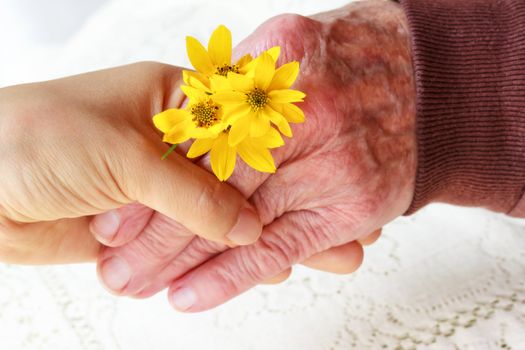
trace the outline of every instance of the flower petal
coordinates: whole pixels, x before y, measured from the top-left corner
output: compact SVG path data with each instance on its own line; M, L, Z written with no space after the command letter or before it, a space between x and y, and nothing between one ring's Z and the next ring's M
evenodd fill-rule
M186 46L189 59L194 68L198 71L205 74L210 75L214 73L214 67L206 50L194 37L188 36L186 39Z
M257 58L247 63L242 67L239 68L239 72L242 74L248 76L246 77L251 77L253 78L256 65L258 61L258 58Z
M273 59L274 63L276 63L280 53L280 47L276 46L264 52L259 56L257 58L253 59L245 64L244 66L239 69L240 73L244 74L250 77L253 77L255 73L255 69L263 54L268 54Z
M243 161L253 168L259 171L263 172L274 173L276 169L273 157L268 149L263 147L259 147L252 143L250 138L248 138L238 146L237 151L239 155Z
M264 115L274 123L282 134L288 137L292 137L292 131L289 125L287 120L284 118L282 114L276 111L272 108L270 106L266 106L264 110L263 111Z
M212 138L216 137L221 130L220 129L215 131L206 128L200 127L194 127L196 128L192 128L189 132L189 136L192 138L199 139L203 139Z
M209 132L215 135L214 137L227 128L227 126L225 123L221 122L217 123L218 124L213 125L207 129Z
M250 136L253 137L259 137L263 136L268 133L269 130L271 126L270 124L270 120L262 113L258 113L255 117L251 118L250 129Z
M204 139L198 139L194 141L187 153L187 157L189 158L193 158L198 157L208 152L212 147L215 141L215 138L208 138Z
M182 127L178 127L178 124L177 126L173 128L173 130L165 134L163 138L163 142L169 143L172 144L177 144L182 143L190 139L189 131L188 128Z
M231 91L220 91L213 95L213 100L221 104L226 105L228 104L233 105L241 104L246 102L246 96L244 93Z
M224 181L228 179L233 172L235 166L236 160L236 149L228 145L228 133L221 133L215 141L210 153L210 161L213 171L219 180Z
M243 103L225 109L224 116L225 114L224 120L226 124L232 125L236 123L239 119L247 115L247 114L251 112L251 108L247 103Z
M280 46L274 46L266 51L266 53L270 55L272 58L274 62L278 62L277 61L280 55Z
M306 95L302 92L297 90L287 89L281 90L274 90L269 92L268 95L272 103L283 103L298 102L302 102Z
M246 93L253 90L254 88L254 80L244 75L229 72L227 78L231 86L234 90Z
M246 65L253 60L252 56L249 54L247 54L243 56L236 62L236 64L239 68L241 70L243 69L245 65Z
M283 115L267 105L262 111L267 118L273 123L276 125L279 125L284 119Z
M232 44L231 32L223 25L219 25L214 31L211 36L210 40L208 44L208 50L212 63L218 65L231 64Z
M251 138L251 142L256 145L261 147L270 148L277 148L284 145L284 141L280 134L276 129L272 128L270 128L269 132L263 136L258 138Z
M209 85L210 83L208 78L204 75L198 72L183 70L183 81L188 85L192 87L206 91L211 92L209 89Z
M228 80L223 76L214 74L214 75L209 78L210 80L210 86L212 91L215 92L225 91L229 91L231 90L231 86Z
M304 122L305 118L304 112L297 106L293 104L289 103L279 105L280 107L280 111L289 122L296 123L300 123ZM272 103L270 105L273 107Z
M299 72L299 63L295 61L284 64L275 71L273 79L268 88L268 90L288 89L295 81Z
M235 146L239 144L243 140L244 140L249 133L250 127L251 122L254 118L250 116L246 116L237 120L232 126L229 132L228 142L231 147Z
M275 62L269 54L263 53L258 59L257 65L255 68L255 73L254 78L255 86L260 89L266 91L273 78L275 70Z
M185 85L181 85L180 87L184 94L189 98L193 100L199 100L204 99L207 97L206 93L202 90L198 89L194 87Z
M169 132L173 127L175 125L187 119L191 119L191 115L187 111L183 109L176 109L172 108L155 115L153 118L153 122L156 128L165 133Z
M283 120L277 125L280 132L284 135L290 138L293 136L292 131L289 124L287 120L283 118Z

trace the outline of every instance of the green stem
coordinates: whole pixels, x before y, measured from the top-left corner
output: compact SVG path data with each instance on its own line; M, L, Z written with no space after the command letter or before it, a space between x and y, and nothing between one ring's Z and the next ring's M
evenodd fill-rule
M173 144L166 152L161 158L163 160L165 160L169 155L170 154L173 152L178 145L179 144Z

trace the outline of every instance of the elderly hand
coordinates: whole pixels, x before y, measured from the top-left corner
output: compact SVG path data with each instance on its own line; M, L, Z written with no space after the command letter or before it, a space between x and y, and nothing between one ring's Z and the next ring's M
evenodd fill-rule
M4 88L0 92L0 261L14 263L60 263L93 260L97 255L100 246L90 233L91 216L104 212L106 226L95 225L101 241L106 241L104 234L112 230L112 226L119 226L117 208L130 203L141 203L183 224L194 232L204 232L205 238L219 242L245 244L254 242L260 234L262 226L253 208L240 193L227 184L221 183L211 174L176 154L163 162L160 156L168 149L151 122L151 116L170 106L180 103L182 96L172 90L181 75L180 69L166 65L146 62L52 81Z
M247 167L238 166L230 182L248 197L257 209L265 226L261 239L252 245L232 248L192 237L184 227L156 213L152 213L151 219L137 238L122 247L105 249L99 258L101 278L111 289L120 294L141 297L152 295L170 284L170 300L177 309L187 311L201 311L215 306L259 283L277 276L277 280L284 278L293 264L303 262L315 267L335 265L329 263L331 257L336 257L337 264L347 260L342 266L356 267L362 256L359 244L352 242L364 237L405 212L411 202L416 168L414 80L410 57L410 42L405 18L398 4L382 1L357 2L341 9L308 18L296 15L284 15L271 19L240 45L238 52L256 54L275 45L281 46L283 61L298 60L301 64L301 73L295 87L306 92L308 96L303 106L308 120L294 128L294 138L274 153L278 169L276 175L257 173ZM116 259L126 264L126 278L118 277L119 270L106 268L105 261ZM206 157L199 164L209 168ZM122 221L132 220L133 215L127 215Z

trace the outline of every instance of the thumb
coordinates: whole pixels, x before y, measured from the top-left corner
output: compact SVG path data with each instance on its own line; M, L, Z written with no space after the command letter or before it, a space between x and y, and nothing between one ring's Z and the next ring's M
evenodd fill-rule
M143 145L140 151L135 153L136 157L129 157L120 165L124 168L121 177L122 187L131 199L159 212L178 222L195 234L209 240L229 244L245 245L255 242L262 232L262 224L256 211L243 195L227 183L219 182L212 174L189 161L176 153L172 153L169 158L163 160L158 156L166 151L166 146L159 141L157 144Z

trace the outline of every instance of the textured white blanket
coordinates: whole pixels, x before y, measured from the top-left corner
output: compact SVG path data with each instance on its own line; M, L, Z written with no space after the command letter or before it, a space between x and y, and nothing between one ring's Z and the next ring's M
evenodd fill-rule
M364 266L353 276L335 276L297 268L289 281L280 286L261 286L213 311L189 315L177 313L169 307L164 293L148 300L120 299L109 295L98 285L93 265L53 267L23 267L0 265L0 349L240 349L311 350L348 349L525 349L525 222L482 211L435 204L412 217L400 219L386 227L384 237L367 249ZM115 0L106 4L63 49L58 50L52 68L48 63L44 75L51 77L147 59L158 60L179 65L187 65L184 49L184 36L190 34L205 40L217 24L223 23L231 28L236 42L270 16L284 12L307 14L336 7L347 2L342 0L307 1L295 0L225 1Z

